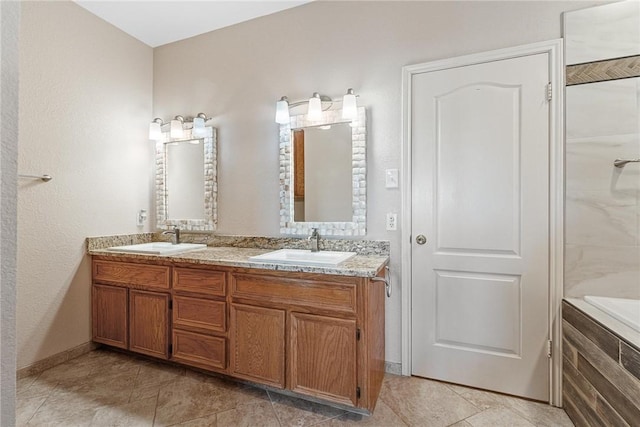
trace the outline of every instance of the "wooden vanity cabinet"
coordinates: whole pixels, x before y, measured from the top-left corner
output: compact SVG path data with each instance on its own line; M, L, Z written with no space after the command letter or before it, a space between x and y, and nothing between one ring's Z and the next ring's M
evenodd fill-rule
M373 412L381 388L384 372L384 283L358 277L214 266L191 266L187 263L159 265L130 262L112 261L105 257L93 257L93 341L158 357L280 389L285 389L314 398Z
M231 375L348 406L373 410L380 390L384 373L384 284L364 278L303 273L264 272L257 273L245 271L232 272L230 280L231 320L230 350L231 354Z
M95 259L92 266L93 272L92 303L93 341L164 359L169 359L169 348L170 266L151 265Z

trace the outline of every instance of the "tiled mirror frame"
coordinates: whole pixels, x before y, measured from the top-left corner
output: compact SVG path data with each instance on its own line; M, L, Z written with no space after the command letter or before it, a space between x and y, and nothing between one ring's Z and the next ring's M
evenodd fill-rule
M192 138L191 128L184 131L184 137L172 139L169 132L163 132L163 138L156 142L156 172L155 176L156 194L156 220L157 228L163 230L177 227L184 231L199 232L197 231L207 232L216 230L217 224L217 133L215 128L205 126L206 136L199 138ZM165 143L199 139L203 141L204 157L204 219L179 219L167 218L167 199L168 193L166 183L166 169Z
M308 235L315 227L322 236L366 236L366 112L365 107L358 107L357 117L352 123L352 208L353 214L351 222L294 222L294 193L292 166L292 143L291 138L292 130L312 126L337 124L346 122L341 118L342 110L339 109L323 111L321 120L308 120L307 115L299 115L291 116L290 124L281 124L279 134L280 188L280 233L288 235Z

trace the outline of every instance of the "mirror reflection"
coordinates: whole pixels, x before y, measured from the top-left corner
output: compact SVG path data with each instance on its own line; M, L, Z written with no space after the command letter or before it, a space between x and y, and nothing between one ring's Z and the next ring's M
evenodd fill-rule
M352 205L353 194L352 185L352 131L349 123L339 123L333 125L310 127L293 130L291 137L293 142L294 174L293 180L294 190L294 219L297 223L301 221L322 222L350 222L353 216Z
M205 219L204 202L204 156L203 143L197 139L193 140L173 142L165 144L166 160L167 217L171 218L194 219Z
M203 231L212 231L216 229L217 221L217 153L216 130L211 127L204 127L205 136L198 138L192 136L191 129L186 129L184 137L179 139L172 139L169 132L164 132L161 140L156 142L156 209L157 227L162 230L177 227L183 230L192 232Z

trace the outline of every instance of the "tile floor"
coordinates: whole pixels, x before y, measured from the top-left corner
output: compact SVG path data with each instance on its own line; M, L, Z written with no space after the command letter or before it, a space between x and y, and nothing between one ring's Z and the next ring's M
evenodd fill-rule
M17 426L167 426L174 425L194 427L207 426L333 426L354 425L387 427L400 426L494 426L573 426L563 410L543 404L459 386L412 377L386 376L374 415L367 417L271 392L181 368L102 349L89 353L43 372L39 375L19 379L17 395Z

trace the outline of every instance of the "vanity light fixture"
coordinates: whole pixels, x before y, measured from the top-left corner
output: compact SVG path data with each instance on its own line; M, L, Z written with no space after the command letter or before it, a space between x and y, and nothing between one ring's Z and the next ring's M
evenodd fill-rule
M170 125L170 137L173 138L182 138L184 135L184 128L183 130L184 119L182 116L178 115L173 119L171 120Z
M284 95L276 104L276 115L275 119L276 123L280 124L284 124L289 123L290 119L289 108L288 98Z
M307 116L309 120L315 121L321 119L322 111L322 104L320 94L315 91L312 96L308 102L308 107Z
M149 139L152 140L157 141L161 139L162 137L162 132L161 127L165 124L161 118L156 118L150 123L149 130Z
M347 93L343 96L342 115L343 119L351 120L355 120L357 117L357 103L356 96L352 88L348 88Z
M212 118L203 113L199 113L194 117L187 117L186 119L180 115L175 116L169 123L165 122L160 118L156 118L150 123L149 130L149 139L153 141L160 141L163 137L162 127L166 125L170 125L170 138L175 139L184 138L184 133L185 125L191 124L191 127L186 127L186 129L191 129L193 138L204 138L207 134L205 129L207 121Z
M290 103L287 97L283 96L276 103L276 110L275 121L279 124L286 124L290 122L290 109L307 103L307 118L312 121L320 120L323 110L328 110L335 101L331 97L314 92L311 98L307 100ZM343 119L352 121L356 119L357 115L357 95L355 95L353 89L349 88L343 97L342 102L342 115ZM323 109L323 103L332 103L328 107Z

